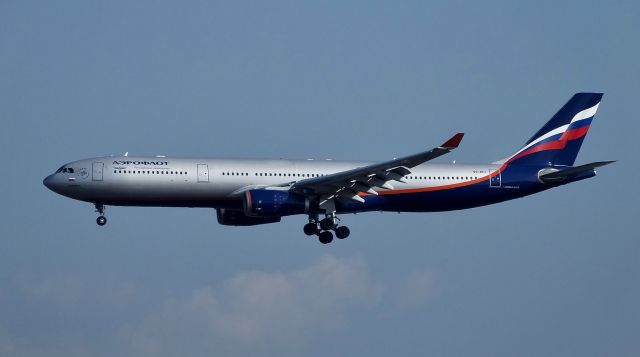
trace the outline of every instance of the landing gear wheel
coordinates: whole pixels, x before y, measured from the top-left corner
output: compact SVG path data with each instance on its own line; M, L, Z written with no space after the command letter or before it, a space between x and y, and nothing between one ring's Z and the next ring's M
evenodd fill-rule
M303 229L305 234L309 236L316 235L318 232L318 227L316 223L311 223L306 224Z
M102 216L101 216L96 219L96 223L100 226L104 226L107 222L107 221L106 217Z
M330 217L329 217L322 219L320 222L320 227L321 229L326 231L334 229L335 225L334 219Z
M333 240L333 236L332 232L328 231L323 231L319 233L318 238L319 236L319 241L323 244L327 244L332 242Z
M340 226L335 229L335 231L336 237L339 239L344 239L348 237L350 233L350 231L348 227L346 226Z

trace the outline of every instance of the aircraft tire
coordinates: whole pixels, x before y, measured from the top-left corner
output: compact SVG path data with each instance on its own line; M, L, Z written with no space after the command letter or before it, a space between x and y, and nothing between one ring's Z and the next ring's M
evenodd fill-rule
M318 227L316 223L309 223L305 225L303 229L305 234L309 236L316 235L318 232Z
M96 219L96 223L100 226L104 226L107 222L107 221L106 217L102 216L100 216Z
M323 244L327 244L332 242L333 240L333 236L332 232L328 231L323 231L319 233L318 238L319 236L319 241Z
M346 226L340 226L336 228L335 233L337 238L339 239L343 239L347 238L350 234L350 231L348 227Z
M320 228L327 231L333 229L335 226L335 224L332 218L327 217L327 218L322 219L320 222Z

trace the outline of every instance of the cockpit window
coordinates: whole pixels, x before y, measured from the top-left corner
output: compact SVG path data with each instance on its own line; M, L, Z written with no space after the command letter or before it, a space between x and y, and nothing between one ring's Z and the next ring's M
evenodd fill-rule
M74 169L70 167L64 167L64 166L60 168L55 172L58 173L74 173Z

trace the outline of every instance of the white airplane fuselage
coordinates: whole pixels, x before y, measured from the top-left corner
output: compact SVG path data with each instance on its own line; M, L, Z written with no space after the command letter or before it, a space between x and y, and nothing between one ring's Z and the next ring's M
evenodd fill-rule
M285 187L290 183L313 177L324 176L371 164L364 162L353 162L326 160L280 160L142 157L104 157L75 161L62 166L71 170L54 173L45 179L44 184L59 194L78 200L108 205L129 206L198 207L242 209L242 190L248 188ZM404 178L404 183L396 182L391 190L377 188L376 192L389 194L395 191L402 192L406 190L443 187L487 179L489 175L499 169L499 165L424 164L414 168L413 173ZM365 204L351 211L386 210L379 206L373 208ZM473 202L468 202L469 207L475 206ZM395 206L392 211L399 210Z

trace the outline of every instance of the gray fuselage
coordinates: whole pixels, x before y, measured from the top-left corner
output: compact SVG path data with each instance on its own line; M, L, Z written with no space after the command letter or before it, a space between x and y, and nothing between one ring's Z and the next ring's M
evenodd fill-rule
M45 179L44 184L57 193L78 200L107 205L132 206L199 207L242 209L242 197L237 193L247 188L285 187L290 183L313 177L321 176L364 166L370 163L323 160L279 160L147 157L101 157L70 162ZM394 190L402 190L446 186L479 179L500 168L495 165L423 164L412 169L412 173L405 178L405 183L394 183ZM397 212L397 206L389 209ZM385 210L383 206L374 209ZM420 209L410 208L415 211Z

